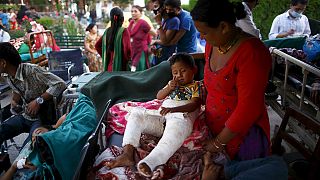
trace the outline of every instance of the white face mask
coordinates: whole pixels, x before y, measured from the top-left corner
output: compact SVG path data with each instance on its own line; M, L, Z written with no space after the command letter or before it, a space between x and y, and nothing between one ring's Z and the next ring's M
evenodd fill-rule
M297 12L293 10L291 10L290 13L292 17L297 18L301 18L302 16L302 12Z

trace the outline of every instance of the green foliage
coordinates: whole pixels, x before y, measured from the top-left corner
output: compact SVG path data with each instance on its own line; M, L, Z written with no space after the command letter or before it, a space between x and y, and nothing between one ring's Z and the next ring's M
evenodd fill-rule
M25 31L23 30L10 30L9 32L11 39L19 38L24 36L25 35Z
M13 4L0 4L0 9L4 9L9 10L7 9L11 8L15 10L19 10L19 5Z
M40 19L36 20L36 22L48 28L52 27L54 23L54 19L53 18L46 16L41 17Z
M133 4L133 0L113 0L113 2L117 5L121 7L125 7L129 4L131 4L129 3Z
M261 33L263 37L263 39L268 39L268 35L273 21L276 16L284 12L290 8L290 6L291 0L280 0L282 1L274 0L260 0L258 5L253 11L254 22L261 31ZM318 0L309 0L309 3L304 14L310 19L315 19L320 20L320 12L319 14L320 1Z
M190 12L193 8L195 5L197 1L198 0L190 0L189 3L189 5L182 5L182 7L185 11L186 10Z

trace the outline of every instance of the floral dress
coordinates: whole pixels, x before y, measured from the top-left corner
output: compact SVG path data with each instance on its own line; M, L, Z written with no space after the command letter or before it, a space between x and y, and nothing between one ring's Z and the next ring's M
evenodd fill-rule
M90 70L92 72L97 72L102 71L102 59L97 53L93 53L87 50L85 50L85 54L88 60L89 71ZM91 49L95 49L95 45L97 41L100 37L98 35L94 36L89 33L85 36L85 43L87 43Z

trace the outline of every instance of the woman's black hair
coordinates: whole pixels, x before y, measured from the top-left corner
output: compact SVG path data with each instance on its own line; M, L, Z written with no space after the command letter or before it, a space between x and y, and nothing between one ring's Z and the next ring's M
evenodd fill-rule
M116 34L118 31L121 26L122 28L123 21L124 23L124 17L123 12L119 7L115 7L110 11L111 27L108 29L107 34L106 42L107 56L111 55L110 54L110 52L114 50L114 42Z
M234 2L232 3L227 0L220 0L216 1L208 0L198 0L195 6L191 12L191 15L194 21L198 21L207 23L209 27L213 27L214 28L218 26L220 22L224 21L229 23L231 24L235 24L236 20L242 19L246 17L246 12L245 12L243 4L240 2Z
M167 6L171 6L173 8L181 8L181 1L179 0L165 0L164 5Z
M137 9L142 13L143 11L143 7L142 7L138 5L133 5L132 8L136 8Z
M0 59L3 59L8 63L16 67L18 67L21 63L21 58L18 52L12 44L8 42L1 42L0 45Z
M170 67L176 63L177 62L181 62L185 64L191 68L192 68L196 67L194 59L190 54L184 52L181 52L177 53L173 55L169 58L170 66Z
M95 25L96 24L92 23L88 25L86 29L86 31L90 31Z

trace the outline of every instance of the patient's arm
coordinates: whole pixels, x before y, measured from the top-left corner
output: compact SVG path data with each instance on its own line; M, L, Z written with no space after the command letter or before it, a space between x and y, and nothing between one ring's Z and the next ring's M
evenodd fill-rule
M64 114L64 115L60 117L58 121L57 121L55 125L52 125L53 128L56 129L65 121L67 114Z
M12 180L15 173L17 169L17 162L14 162L11 166L5 173L1 178L0 176L0 180Z
M157 93L157 99L160 100L165 99L178 85L178 81L175 80L175 77L172 81L171 79L168 84L162 89Z

